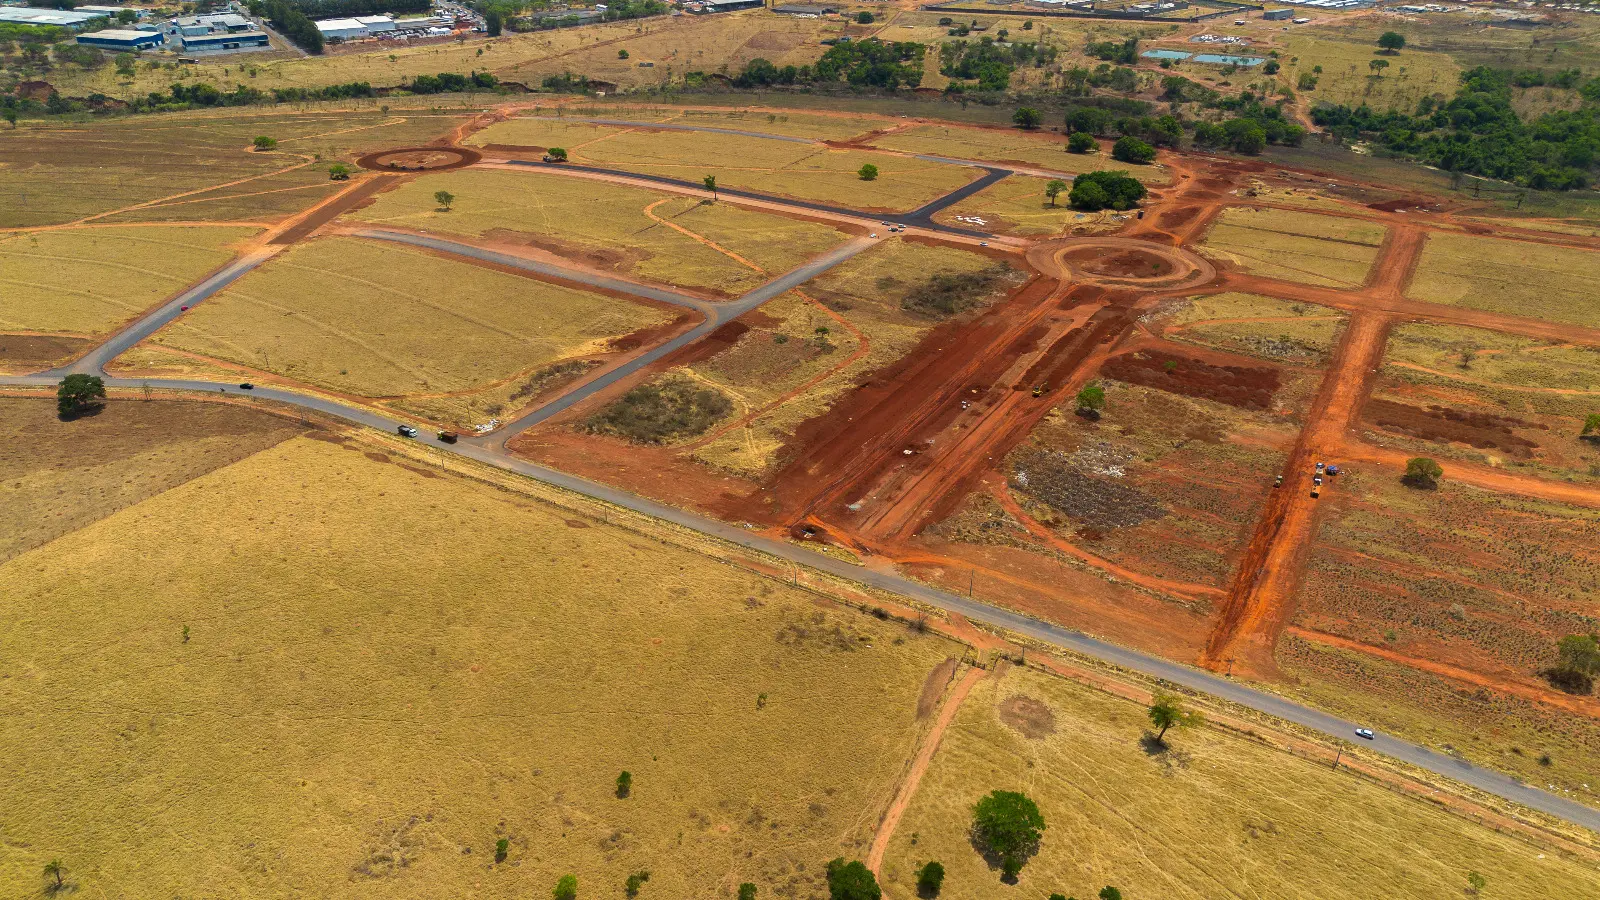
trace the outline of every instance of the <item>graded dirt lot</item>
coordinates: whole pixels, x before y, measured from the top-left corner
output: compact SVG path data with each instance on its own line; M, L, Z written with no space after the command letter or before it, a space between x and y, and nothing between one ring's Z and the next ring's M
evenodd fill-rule
M95 414L64 423L58 417L53 399L0 398L0 499L8 513L0 519L0 558L1 562L286 439L304 430L288 420L228 404L113 401Z
M1312 643L1325 634L1353 641L1352 650L1421 667L1443 663L1433 674L1464 672L1453 687L1434 685L1423 695L1415 683L1419 674L1359 661L1363 653L1320 655L1292 649L1285 661L1291 669L1306 669L1310 684L1361 685L1363 692L1397 702L1393 711L1371 710L1373 727L1413 732L1435 744L1448 744L1471 759L1507 768L1538 782L1578 790L1589 803L1600 788L1588 777L1600 764L1600 727L1595 708L1550 689L1536 673L1554 662L1558 638L1590 629L1600 554L1593 539L1600 522L1597 510L1491 493L1451 482L1449 460L1438 490L1417 490L1401 485L1397 473L1359 464L1338 478L1298 596L1299 611L1293 622ZM1424 720L1412 707L1443 691L1459 692ZM1535 764L1544 751L1555 757L1552 767ZM1353 697L1345 702L1358 709L1370 704ZM1339 655L1357 657L1355 665L1339 663Z
M235 227L118 227L0 234L0 331L58 333L82 337L104 335L179 292L230 260L237 246L258 233L258 229ZM0 367L12 365L7 353L0 350Z
M374 224L466 235L492 242L533 247L585 265L656 282L703 290L719 296L736 296L846 240L846 235L828 226L662 192L535 172L471 170L443 173L413 180L377 197L373 204L354 213L355 218ZM442 211L433 195L443 189L456 195L450 211ZM717 249L718 245L770 272L767 276Z
M303 244L274 259L158 332L151 340L158 345L220 359L337 391L372 397L470 392L562 360L603 353L614 339L671 321L676 315L635 301L587 292L375 242L333 236Z
M1362 285L1385 237L1385 227L1371 222L1277 209L1225 208L1198 249L1214 258L1226 261L1251 274L1305 284L1348 289Z
M1169 751L1151 754L1139 742L1150 726L1143 706L1030 670L1009 669L978 681L954 719L890 844L882 873L885 897L902 900L916 897L914 870L927 860L939 860L947 870L942 895L977 899L1045 896L1052 892L1091 898L1108 883L1128 897L1209 898L1235 896L1322 898L1366 895L1459 897L1470 870L1485 874L1495 895L1525 899L1582 895L1597 877L1593 865L1542 855L1522 842L1314 761L1288 756L1241 735L1210 727L1168 733ZM992 790L1023 791L1037 802L1046 822L1039 853L1027 863L1016 886L1004 884L972 847L969 836L972 804Z
M1017 164L1070 174L1107 169L1124 169L1138 179L1150 183L1164 183L1171 177L1162 166L1132 166L1112 160L1108 151L1086 154L1067 153L1064 135L1032 133L1009 128L966 128L943 125L920 125L871 137L865 142L872 146L909 153Z
M7 677L0 681L0 755L11 774L0 789L7 830L0 852L0 894L37 893L44 861L60 856L81 889L125 896L458 896L543 897L563 872L575 873L586 896L620 896L626 875L648 869L650 893L667 898L719 898L746 879L774 896L814 896L827 859L861 855L915 740L925 687L960 645L852 612L831 611L807 593L675 547L383 452L383 444L317 436L288 441L144 501L0 566L11 622L0 639ZM614 783L622 770L632 773L631 796L619 800ZM509 840L508 860L493 862L495 840Z
M1416 274L1406 293L1411 299L1600 328L1600 309L1593 300L1600 291L1600 272L1595 271L1593 251L1502 239L1442 233L1429 234Z

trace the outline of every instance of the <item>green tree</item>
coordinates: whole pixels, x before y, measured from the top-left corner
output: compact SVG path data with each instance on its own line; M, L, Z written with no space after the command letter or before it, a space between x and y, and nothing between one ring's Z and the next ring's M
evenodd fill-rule
M978 801L974 808L973 837L977 845L983 849L991 864L998 863L1007 881L1015 878L1028 859L1036 852L1045 826L1045 821L1035 802L1022 793L996 790Z
M934 898L939 895L945 875L944 867L938 861L929 861L916 871L918 895L924 898Z
M1381 59L1369 60L1369 70L1380 76L1382 70L1388 68L1390 64L1387 60Z
M1297 89L1301 91L1311 91L1316 88L1318 81L1317 76L1309 72L1302 72L1298 74Z
M626 60L630 58L629 50L624 49L620 49L618 52L618 60Z
M706 175L703 179L703 184L707 190L711 192L713 200L716 200L717 188L716 176L712 175Z
M434 198L439 205L446 211L450 210L456 196L446 190L435 191Z
M1576 634L1562 637L1557 644L1560 668L1583 673L1587 675L1600 675L1600 638L1594 635Z
M640 872L629 875L625 881L625 892L628 897L636 897L639 893L644 883L648 882L650 875L648 871L640 871Z
M562 876L558 881L552 893L553 900L576 900L578 883L575 875L568 874Z
M497 37L502 35L503 31L503 16L501 12L492 8L485 16L485 20L486 34L490 37Z
M1056 206L1057 197L1068 188L1068 184L1064 181L1059 179L1054 179L1049 181L1045 187L1045 193L1049 200L1052 207Z
M342 163L336 163L329 167L329 175L331 180L348 180L351 174L351 169L346 165Z
M872 872L859 861L846 862L842 857L829 861L826 871L830 900L881 900L881 890Z
M266 136L257 136L253 142L254 149L259 152L264 152L276 149L277 145L276 139Z
M1074 180L1068 201L1074 208L1091 211L1108 208L1124 210L1134 207L1147 193L1145 186L1122 170L1103 170L1078 175Z
M508 855L509 849L509 839L502 837L497 840L495 845L494 858L497 863L504 862Z
M1268 60L1263 66L1263 73L1269 75L1276 75L1280 70L1280 63L1276 60Z
M1028 107L1017 108L1012 117L1014 124L1024 129L1031 130L1039 128L1042 123L1042 115L1036 108Z
M631 773L628 771L622 771L616 779L616 788L615 792L618 799L626 799L631 793Z
M17 111L13 109L7 109L3 111L3 116L8 125L13 129L17 128L18 115Z
M100 377L84 374L69 374L59 383L57 395L59 415L63 418L69 418L80 413L93 406L107 397L103 381Z
M64 876L67 869L59 858L52 858L43 868L44 877L52 880L48 890L53 893L61 891L64 887Z
M1476 897L1487 886L1487 879L1482 875L1475 871L1469 871L1466 877L1468 884L1468 892Z
M739 885L737 896L737 900L756 900L757 894L757 886L753 883L746 882Z
M879 173L878 167L870 163L862 165L858 172L859 178L864 181L873 181L878 177Z
M568 152L566 148L558 147L548 147L545 154L554 159L563 162L567 161L568 157Z
M116 73L120 76L132 77L135 73L135 57L130 53L119 53L114 58Z
M875 20L874 16L871 12L865 11L860 11L855 17L857 24L872 24Z
M1586 416L1585 422L1581 432L1581 436L1592 436L1600 433L1600 413L1594 413Z
M1104 409L1105 405L1105 393L1103 388L1096 384L1088 384L1077 393L1076 402L1080 409L1089 409L1097 411Z
M1197 711L1186 710L1177 696L1158 692L1153 698L1147 713L1153 727L1159 728L1158 733L1154 737L1154 742L1159 745L1164 745L1164 736L1171 727L1185 728L1199 725L1204 719Z
M1120 890L1112 886L1108 885L1102 888L1098 894L1099 900L1122 900L1122 896Z
M1443 474L1443 469L1434 459L1423 457L1418 457L1407 460L1405 473L1402 478L1402 482L1412 487L1422 489L1432 489L1437 487L1438 480Z
M1112 155L1115 160L1141 165L1151 163L1155 158L1156 152L1154 147L1142 140L1130 134L1119 139L1113 146Z
M1383 50L1390 53L1397 53L1406 45L1406 39L1402 34L1392 31L1386 31L1380 35L1377 41L1378 46Z
M1058 892L1055 892L1049 895L1048 900L1076 900L1076 898L1070 898L1065 895Z
M1068 139L1067 148L1070 153L1086 154L1096 149L1097 145L1093 136L1085 132L1073 132Z

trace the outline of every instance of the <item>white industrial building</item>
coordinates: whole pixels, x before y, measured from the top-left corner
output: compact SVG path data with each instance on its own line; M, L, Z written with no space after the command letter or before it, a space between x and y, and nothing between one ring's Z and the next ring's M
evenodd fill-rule
M367 27L355 18L340 18L336 19L319 20L314 23L325 41L342 40L350 40L365 37L368 33Z
M361 23L369 34L374 34L382 32L395 31L396 23L392 17L383 15L378 16L361 16L355 17L355 21Z
M0 7L0 22L9 23L74 28L95 19L105 18L105 14L72 10L63 10L26 7Z

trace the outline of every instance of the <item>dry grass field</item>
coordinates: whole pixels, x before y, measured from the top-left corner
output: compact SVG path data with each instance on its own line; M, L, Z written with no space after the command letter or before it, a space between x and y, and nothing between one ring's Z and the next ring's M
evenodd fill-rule
M775 275L787 270L847 239L843 233L824 225L739 209L724 203L702 205L697 198L535 172L466 170L434 174L402 185L353 215L368 222L529 244L587 264L644 279L735 297L769 280L694 237L663 223L668 222L720 244ZM457 196L450 211L442 213L432 195L443 188Z
M1165 183L1170 177L1161 166L1132 166L1112 160L1108 153L1075 154L1066 152L1064 136L998 128L978 129L944 125L922 125L871 138L870 145L899 152L1027 165L1068 174L1107 169L1123 169L1146 183Z
M1313 103L1343 104L1355 107L1365 104L1379 111L1390 109L1412 113L1423 97L1441 94L1453 97L1462 67L1447 54L1409 46L1395 56L1377 55L1376 37L1383 27L1358 35L1341 33L1335 30L1314 28L1295 31L1281 37L1281 79L1293 87L1302 73L1312 74L1318 79L1316 87L1303 95ZM1390 65L1376 76L1368 63L1382 59Z
M771 112L760 109L679 108L670 105L630 107L580 106L537 108L522 113L520 117L575 124L574 118L636 120L643 126L656 123L745 131L818 140L848 140L894 123L894 119L837 113ZM491 130L519 121L514 119L491 126Z
M196 282L234 257L233 248L258 232L254 228L220 227L157 227L91 228L2 235L0 244L0 330L50 332L87 336L106 334Z
M300 246L262 266L153 336L153 343L237 363L329 389L370 397L467 392L556 361L602 352L612 338L670 321L667 313L626 300L580 291L391 246L347 238L327 238Z
M781 398L782 404L741 427L729 431L693 451L695 458L722 470L754 478L768 473L798 424L825 413L849 389L872 372L895 361L915 346L938 321L902 308L906 295L934 274L974 274L995 266L994 260L962 250L907 242L897 238L886 240L803 285L801 290L847 321L849 328L839 324L812 304L800 302L792 295L764 309L775 321L758 321L729 348L694 366L692 370L753 410ZM840 364L859 349L860 341L851 328L865 337L868 350L848 366ZM835 369L826 379L802 391L795 392L816 375ZM994 296L1016 284L1015 279L998 279Z
M1356 469L1325 494L1325 519L1298 597L1297 626L1347 639L1372 648L1370 654L1285 644L1279 661L1316 703L1409 738L1580 796L1591 804L1600 788L1592 776L1600 765L1600 724L1591 716L1528 701L1498 687L1544 688L1536 672L1554 663L1558 638L1592 630L1596 579L1600 574L1600 554L1593 539L1600 517L1595 510L1490 493L1451 482L1448 458L1438 490L1408 489L1392 471ZM1478 674L1491 689L1476 689L1461 680L1440 678L1405 663L1427 660ZM1398 665L1374 657L1389 653Z
M1600 291L1600 276L1592 251L1484 237L1431 232L1407 293L1413 299L1600 328L1600 308L1593 300Z
M923 161L895 155L859 150L845 150L752 137L698 132L627 132L572 150L571 159L600 166L673 177L698 182L707 175L715 176L719 187L737 188L842 205L859 209L895 212L912 210L973 180L980 172L969 167ZM872 181L861 180L857 171L867 163L877 166L880 174Z
M1063 191L1053 205L1044 192L1051 179L1013 175L943 210L934 217L937 222L959 226L968 225L957 220L957 216L975 216L985 220L984 230L1024 236L1045 236L1057 234L1075 225L1098 223L1102 216L1079 212L1067 206L1067 192Z
M1199 249L1250 274L1307 284L1339 288L1352 288L1362 285L1386 233L1382 226L1370 222L1276 209L1260 210L1247 207L1228 207L1218 218Z
M1207 898L1226 897L1319 898L1370 896L1447 898L1463 896L1468 871L1477 871L1489 879L1485 896L1527 899L1583 896L1598 876L1595 867L1545 854L1511 837L1315 762L1292 757L1242 736L1211 727L1168 733L1171 750L1151 755L1139 742L1149 725L1143 706L1035 671L1012 668L979 681L956 716L889 847L884 870L885 896L894 900L914 898L914 870L926 860L939 860L947 870L942 895L976 900L1063 895L1091 898L1108 883L1130 898ZM1039 853L1023 869L1018 886L1005 885L973 849L968 838L973 803L993 789L1023 791L1037 802L1046 822Z
M0 642L0 755L11 775L0 789L7 825L0 851L0 895L32 896L45 861L59 856L82 896L545 897L560 874L576 873L584 897L620 897L626 875L648 869L647 897L722 898L740 881L758 882L765 896L815 896L823 863L837 855L859 856L914 744L923 685L957 645L851 612L832 612L803 592L632 532L581 520L518 494L385 455L382 444L318 436L292 440L144 501L0 566L0 585L12 614ZM632 796L619 800L614 785L620 771L632 773ZM508 859L494 863L494 843L508 839Z
M1189 298L1161 308L1161 335L1167 339L1264 359L1277 363L1319 366L1325 362L1343 327L1345 316L1339 311L1317 305L1255 295L1230 292Z

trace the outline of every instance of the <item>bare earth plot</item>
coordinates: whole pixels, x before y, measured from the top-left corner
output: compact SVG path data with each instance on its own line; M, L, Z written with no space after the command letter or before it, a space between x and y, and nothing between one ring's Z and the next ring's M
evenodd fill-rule
M70 857L73 879L133 897L269 895L530 897L547 894L559 875L572 871L591 896L621 895L624 877L644 869L661 897L720 898L739 881L756 881L776 894L814 895L827 859L859 855L913 745L922 686L956 645L852 613L832 613L777 583L637 534L578 519L507 490L416 466L363 442L299 438L184 484L0 566L0 585L12 613L0 643L0 756L10 773L0 791L7 818L0 859L0 894L35 893L44 860ZM620 771L632 772L632 796L619 800L614 784ZM492 862L497 838L509 840L509 860ZM119 573L115 579L85 581L84 571Z
M1278 659L1306 696L1331 709L1519 775L1592 803L1600 787L1591 776L1600 764L1600 727L1593 708L1553 690L1535 673L1555 663L1557 639L1591 629L1600 557L1594 537L1600 518L1596 510L1487 492L1450 482L1450 462L1438 490L1411 490L1392 472L1359 470L1340 476L1305 575L1294 622L1303 632L1279 645ZM1329 646L1325 634L1351 643L1349 647Z
M872 146L909 153L1020 164L1073 174L1106 169L1121 169L1147 183L1165 183L1170 177L1165 169L1159 166L1133 166L1113 160L1105 153L1075 154L1066 152L1064 139L1059 136L1047 136L1009 129L983 129L943 125L924 125L869 138Z
M336 236L304 244L262 266L154 335L154 344L232 362L334 390L372 398L471 392L563 360L604 352L613 339L672 320L671 314L636 302L563 287L382 244Z
M257 229L237 227L154 227L142 228L118 227L0 235L0 331L52 333L77 340L107 334L199 280L234 257L233 247L257 233ZM29 341L0 340L13 348L0 352L0 367L35 366L88 346L81 340L54 343L55 351L37 353Z
M1600 306L1594 299L1600 292L1600 276L1591 251L1518 241L1434 232L1430 233L1415 275L1406 293L1412 299L1600 328Z
M696 198L547 174L468 169L431 175L405 184L353 215L374 224L454 233L535 247L591 267L610 270L646 280L697 289L723 296L737 296L837 245L847 237L831 227L717 204L703 204ZM765 276L695 237L699 234L768 271ZM450 211L441 211L433 194L444 189L457 196Z
M884 866L885 897L903 900L916 897L914 870L926 860L940 860L947 871L942 894L980 900L1061 894L1091 898L1107 883L1129 897L1206 898L1237 896L1320 899L1362 895L1449 897L1464 889L1468 871L1484 872L1494 893L1528 900L1548 896L1581 896L1596 878L1592 867L1539 853L1516 839L1318 763L1285 755L1244 737L1209 727L1167 735L1173 750L1152 755L1139 742L1149 725L1143 706L1030 670L1011 669L978 682L955 718L889 847ZM993 789L1024 791L1037 802L1047 824L1038 854L1024 868L1017 886L1006 885L973 849L968 836L973 803Z
M1212 257L1232 263L1241 270L1254 275L1312 285L1340 288L1356 288L1363 283L1386 233L1383 226L1365 221L1275 209L1261 210L1244 207L1225 208L1198 249Z

